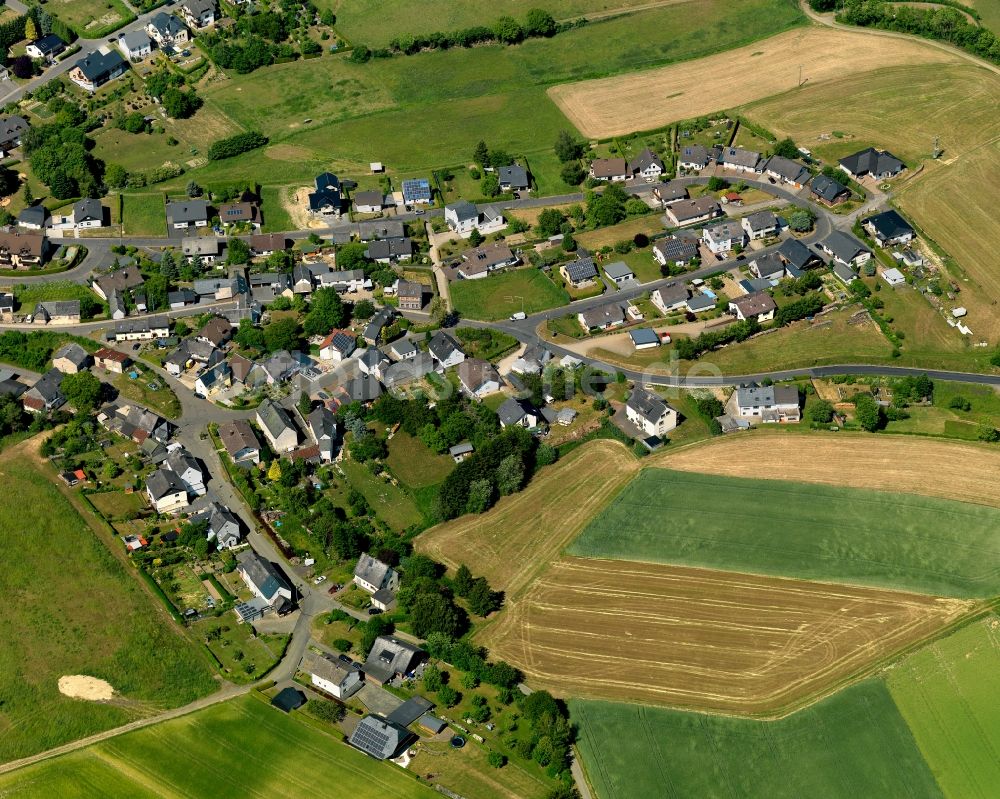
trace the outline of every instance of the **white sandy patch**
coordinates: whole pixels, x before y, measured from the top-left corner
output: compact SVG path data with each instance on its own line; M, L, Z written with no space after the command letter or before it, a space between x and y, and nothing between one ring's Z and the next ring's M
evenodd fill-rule
M61 693L69 697L93 701L110 701L114 695L114 689L108 682L94 677L83 675L67 675L59 678L58 688Z

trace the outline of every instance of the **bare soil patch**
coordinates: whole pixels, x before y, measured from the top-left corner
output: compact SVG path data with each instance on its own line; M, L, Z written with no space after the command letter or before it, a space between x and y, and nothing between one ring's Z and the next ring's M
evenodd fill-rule
M793 30L731 51L652 70L613 77L559 85L548 89L549 96L586 138L603 138L660 127L672 122L738 106L797 88L800 84L811 85L888 66L916 63L957 63L959 57L912 39L884 39L874 46L870 36L852 31L812 27Z
M534 684L560 695L660 704L734 714L777 715L816 699L910 645L932 635L973 608L975 603L908 593L674 566L592 559L562 558L477 638L496 656L519 666Z
M59 692L66 696L91 701L111 701L114 697L114 689L109 683L101 679L85 675L67 675L59 678L58 683Z

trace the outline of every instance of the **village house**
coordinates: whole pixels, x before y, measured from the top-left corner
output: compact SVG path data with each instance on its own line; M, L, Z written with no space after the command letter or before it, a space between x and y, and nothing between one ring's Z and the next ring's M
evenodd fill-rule
M30 413L46 413L60 407L67 401L61 390L61 386L64 375L58 368L52 368L43 374L21 397L24 409Z
M113 373L122 374L124 371L132 362L130 357L124 353L103 346L94 353L94 361L97 368Z
M258 464L260 460L260 444L250 424L244 420L235 420L221 423L218 428L218 435L227 453L236 465Z
M27 45L25 51L28 56L34 59L42 59L49 63L53 63L56 57L66 50L66 44L57 34L48 34L34 41Z
M743 418L756 419L766 423L787 422L800 422L800 415L798 389L794 386L761 386L754 383L739 386L729 399L726 406L727 411L730 415Z
M463 390L471 397L477 399L498 392L503 384L498 371L488 362L478 358L469 358L460 363L456 371Z
M197 257L203 264L212 265L219 258L221 245L220 240L214 236L191 236L183 239L181 246L182 253L186 261L192 263Z
M199 298L197 294L191 289L183 288L168 292L167 297L167 301L170 309L175 310L183 308L197 303Z
M592 257L586 257L561 265L559 271L563 278L574 288L580 288L594 283L598 277L598 270Z
M250 241L250 248L253 255L258 256L268 256L276 252L282 252L288 249L288 239L282 234L275 233L265 234L256 233L251 236Z
M44 205L40 204L26 207L18 214L17 221L18 227L27 230L41 230L48 226L51 222L48 210Z
M493 208L487 208L484 212L480 212L476 206L470 202L463 200L445 206L445 220L451 230L466 239L477 229L481 235L485 236L503 229L506 223L502 213Z
M785 277L786 265L777 252L771 252L756 258L750 262L749 270L755 277L768 280L777 280Z
M354 583L360 588L371 594L381 590L388 590L394 592L399 588L399 574L387 564L365 553L361 554L354 570L353 577Z
M259 210L256 202L242 202L225 203L218 205L218 215L221 225L226 229L233 225L249 224L253 230L260 227Z
M905 169L905 164L900 160L887 151L880 151L870 147L839 160L839 168L856 180L860 180L866 177L870 177L876 180L885 180L897 176Z
M879 246L883 248L895 245L906 244L913 240L915 236L915 231L897 211L891 209L868 218L863 221L863 226L874 239Z
M801 189L811 177L811 173L801 164L795 161L779 155L772 155L764 165L764 172L770 177L796 189Z
M744 230L751 241L765 238L777 235L779 222L777 218L772 211L766 209L749 214L741 220L741 224Z
M384 206L384 196L381 190L368 190L354 193L353 204L355 212L365 214L380 213Z
M531 429L537 426L539 418L537 410L527 401L511 397L504 401L496 411L502 428L517 426Z
M423 284L413 281L399 280L396 287L397 305L400 310L420 311L423 306Z
M664 315L686 306L689 296L687 286L682 282L672 282L652 292L650 296L651 303Z
M433 336L428 345L428 351L438 365L437 370L441 371L459 364L465 360L465 354L454 337L447 332L438 330Z
M665 213L668 222L674 226L684 226L708 220L722 213L717 202L712 196L704 196L695 199L676 202L667 207Z
M628 169L630 176L643 179L649 182L656 180L662 175L665 169L662 159L647 147L642 150L638 155L629 162Z
M625 322L625 313L618 304L609 304L585 310L577 314L578 320L585 331L598 330L604 330L621 325Z
M189 31L178 17L162 11L154 15L147 24L146 30L149 35L161 48L172 47L186 44L190 39Z
M457 267L458 274L465 279L483 279L491 272L501 268L513 266L519 263L520 257L508 246L498 242L490 245L486 245L471 249L463 253L463 263Z
M17 115L0 117L0 157L5 157L14 149L21 145L22 135L27 132L30 127L29 123L21 116Z
M635 273L622 260L604 265L604 273L607 278L619 288L623 287L635 282Z
M138 268L132 264L97 277L93 280L92 288L97 295L106 301L115 291L122 292L141 287L144 283L144 279Z
M740 320L753 319L760 323L773 319L776 308L776 304L768 293L761 291L744 295L729 302L728 310Z
M689 313L695 314L709 311L715 308L717 299L704 293L696 292L686 301L686 308Z
M377 760L388 760L395 757L404 750L415 737L411 732L401 725L375 714L371 714L364 717L356 726L348 739L349 744Z
M626 418L644 434L649 437L661 438L676 427L678 422L678 412L656 395L636 385L626 403Z
M810 184L811 195L820 202L829 207L835 206L851 198L851 190L841 183L825 175L820 174L813 178Z
M361 689L363 685L361 673L357 670L329 656L307 653L307 658L303 666L302 670L309 674L313 687L338 700L345 700Z
M281 614L291 610L294 596L294 589L291 584L272 562L263 558L251 548L237 554L237 572L254 596L268 605L264 612L273 610Z
M234 332L234 328L227 320L220 317L213 317L197 332L196 339L209 344L217 348L223 348L230 340Z
M348 331L334 330L323 339L319 346L319 355L321 359L339 363L349 357L356 347L356 337Z
M179 476L168 468L161 467L146 479L146 493L151 504L158 513L167 514L177 513L189 506L188 493L187 488Z
M681 148L678 161L679 168L695 171L700 171L706 167L710 160L709 150L705 147L701 145L689 145Z
M256 421L274 451L278 453L288 453L299 445L299 434L286 410L269 399L265 399L258 407L256 413Z
M113 320L118 320L126 318L128 314L124 296L121 291L115 290L108 299L109 317Z
M79 324L81 320L80 300L66 300L64 301L45 301L37 304L32 315L35 324L54 324L58 325L73 324Z
M530 177L527 170L522 166L517 163L501 167L497 169L497 176L499 187L502 192L530 192L531 188L531 184Z
M414 343L412 339L404 337L391 343L387 349L387 354L397 361L405 360L414 358L419 351L418 347Z
M232 376L231 369L228 363L223 360L202 371L195 380L194 391L196 396L207 397L232 385Z
M717 255L730 252L736 246L742 246L744 242L744 232L742 226L734 220L729 220L703 229L702 240L712 253Z
M696 242L686 239L681 239L675 236L671 236L655 242L652 248L652 253L655 261L665 267L683 267L691 263L698 255L698 248Z
M108 431L132 440L141 445L145 441L150 439L165 444L171 436L171 426L166 420L149 410L130 403L105 405L98 414L97 419Z
M720 160L720 165L727 169L750 174L759 174L763 172L760 153L738 147L729 147L723 149Z
M43 233L27 232L18 232L4 228L0 228L0 267L25 268L32 268L41 265L46 255L46 239Z
M185 0L180 9L185 21L190 28L201 29L213 25L216 20L216 4L215 0Z
M603 158L592 161L589 172L590 177L597 180L618 182L626 180L630 175L627 163L624 158Z
M401 238L406 236L406 228L403 222L395 220L371 220L359 222L357 226L357 234L360 241L365 243L380 239Z
M826 239L819 243L818 247L832 258L836 263L857 268L861 266L871 259L872 253L859 241L854 236L835 229Z
M123 75L128 69L128 63L117 50L112 50L106 47L102 48L80 59L69 71L69 76L71 80L86 91L92 93L105 84Z
M352 293L371 288L371 282L365 275L363 269L355 269L351 270L337 270L326 272L322 272L316 275L320 288L333 288L339 293ZM409 238L404 241L409 242Z
M151 54L153 46L153 42L150 36L143 30L131 31L121 34L118 39L118 46L123 55L128 59L134 62L140 61Z
M192 515L190 521L194 523L207 522L206 537L207 541L215 541L216 548L220 550L232 549L240 544L242 535L239 521L231 511L216 502L211 502L197 513Z
M165 460L165 467L178 476L188 492L196 496L202 496L207 492L204 483L204 475L198 461L186 449L178 448L170 452Z
M433 201L433 196L429 180L425 178L411 179L403 180L401 185L403 202L405 206L424 205L430 205Z
M393 636L379 636L375 641L362 669L367 679L379 685L384 685L396 677L410 675L416 667L427 658L426 652L419 647Z
M324 172L317 176L314 182L315 190L308 195L308 209L310 213L315 214L340 216L343 209L343 197L341 183L337 176L329 172Z
M653 196L665 207L689 198L687 187L673 181L657 184L652 190Z
M363 339L370 345L374 345L379 341L382 331L391 321L395 317L394 309L387 306L377 310L368 322L363 330L362 335Z
M338 433L336 415L324 405L320 405L311 411L307 418L307 426L310 434L318 448L321 462L330 462L334 458Z
M803 271L810 268L822 265L822 260L799 240L790 238L781 243L777 251L787 267Z
M365 255L370 260L383 264L391 264L411 261L413 254L413 243L409 237L375 240L368 243Z
M69 342L55 351L52 357L52 364L54 368L65 374L75 374L84 370L88 367L92 360L90 354L75 342Z
M207 201L203 199L186 199L175 201L168 200L166 204L166 214L168 225L174 229L183 230L192 227L206 227L209 223L209 210Z

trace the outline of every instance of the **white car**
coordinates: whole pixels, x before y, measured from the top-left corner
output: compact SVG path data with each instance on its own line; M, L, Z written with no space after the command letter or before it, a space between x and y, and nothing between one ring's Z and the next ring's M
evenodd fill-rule
M313 585L318 585L327 580L327 578L325 575L321 575L313 580Z

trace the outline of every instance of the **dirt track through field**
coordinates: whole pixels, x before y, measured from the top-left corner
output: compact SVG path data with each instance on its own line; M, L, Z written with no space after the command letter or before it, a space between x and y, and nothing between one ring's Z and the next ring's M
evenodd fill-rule
M814 435L760 433L722 438L673 452L669 450L645 460L643 466L659 466L678 470L739 477L760 477L916 494L1000 507L1000 497L993 488L1000 482L1000 450L988 445L903 436L838 434Z
M560 695L651 703L738 714L782 714L798 704L808 703L857 673L937 631L973 608L974 603L899 592L673 566L566 557L557 562L478 639L496 656L521 667L532 684Z
M801 79L805 86L889 66L909 64L956 63L960 57L911 38L890 38L875 43L870 36L851 30L808 27L792 30L734 50L665 67L613 77L558 85L549 89L547 93L582 134L589 138L602 138L661 127L669 123L739 106L798 87Z

